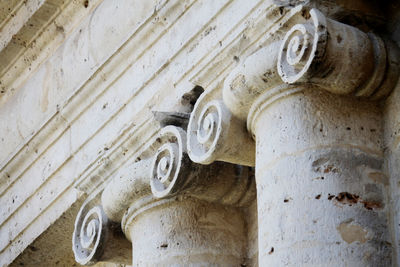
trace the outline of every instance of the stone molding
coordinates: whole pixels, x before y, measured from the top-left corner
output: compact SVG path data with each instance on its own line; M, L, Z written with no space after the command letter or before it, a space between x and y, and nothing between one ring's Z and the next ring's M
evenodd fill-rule
M208 81L220 82L237 63L233 56L244 57L266 39L264 35L281 16L277 7L271 7L271 3L263 1L251 2L240 0L235 2L227 1L210 2L188 1L166 1L144 2L146 6L150 5L150 13L136 7L138 15L129 12L138 27L126 29L126 22L131 22L120 16L114 22L125 27L121 33L124 39L115 38L113 45L107 49L101 46L86 45L87 31L92 25L89 17L104 14L105 8L109 10L118 5L121 9L129 10L131 1L123 1L120 5L111 1L105 2L93 11L95 1L91 1L87 9L83 7L82 2L73 2L89 14L82 17L87 19L73 26L80 26L70 35L66 34L63 48L50 55L51 66L59 66L61 61L79 63L88 47L101 58L95 65L83 63L73 72L65 72L61 82L63 88L60 100L49 95L49 109L47 113L38 115L41 111L35 108L34 96L48 76L42 73L49 65L43 63L34 73L26 86L19 88L12 110L4 109L1 115L18 114L21 106L32 120L29 129L20 120L7 120L2 136L11 142L4 142L0 171L2 179L0 186L2 203L9 208L3 209L4 229L9 229L10 234L3 239L1 253L2 263L8 264L29 244L77 200L82 192L90 194L110 179L127 162L142 152L141 145L151 139L158 130L151 113L154 107L160 110L170 110L180 105L180 96L197 84L208 88ZM167 91L169 99L159 101L152 97ZM92 42L101 44L104 36L96 35ZM199 17L194 25L187 23L195 16ZM86 44L75 48L75 39ZM163 49L166 43L171 43L171 49ZM45 48L40 55L49 56ZM27 190L18 190L18 186L25 186ZM15 135L17 130L22 132L23 136ZM9 126L11 134L5 133ZM92 131L81 131L88 128ZM151 60L157 58L157 63ZM13 226L18 221L18 227Z
M7 20L3 28L0 22L0 27L4 33L4 37L0 38L0 55L4 60L0 66L0 105L3 105L26 81L45 61L67 38L85 17L89 15L103 0L90 1L90 5L85 6L84 2L71 0L65 1L52 0L48 1L9 1L10 3L14 2L18 2L18 12L14 16L24 17L27 23L7 32L9 24L13 25L15 20ZM6 7L3 8L7 11Z

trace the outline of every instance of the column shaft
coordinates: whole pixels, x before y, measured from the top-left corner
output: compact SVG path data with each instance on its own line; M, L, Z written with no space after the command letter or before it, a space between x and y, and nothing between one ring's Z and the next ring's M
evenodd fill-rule
M262 96L256 105L260 108L252 119L252 131L256 137L256 174L259 226L259 266L390 266L392 249L388 232L387 187L387 178L382 172L383 155L381 145L381 121L380 110L375 103L348 97L341 97L315 89L302 89L293 87L291 94L287 89L283 94L271 92L269 96Z

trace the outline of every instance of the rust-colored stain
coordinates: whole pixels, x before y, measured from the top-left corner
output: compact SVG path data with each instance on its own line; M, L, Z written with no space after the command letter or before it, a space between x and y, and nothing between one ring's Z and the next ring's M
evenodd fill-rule
M340 192L337 196L330 194L328 194L328 200L334 200L338 203L343 205L347 205L351 206L356 204L359 203L363 204L364 208L368 209L366 210L370 210L379 209L383 207L383 206L381 202L375 201L364 200L359 196L355 194L352 194L348 192Z

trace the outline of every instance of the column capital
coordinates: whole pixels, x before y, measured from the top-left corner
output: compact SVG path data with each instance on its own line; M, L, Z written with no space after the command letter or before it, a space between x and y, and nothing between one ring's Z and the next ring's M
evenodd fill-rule
M119 181L119 188L123 187L131 196L124 196L122 201L121 194L116 199L115 184L106 187L102 197L103 203L107 214L122 222L122 228L128 238L129 227L135 217L145 211L178 199L192 198L212 203L217 203L228 206L239 207L247 206L255 199L254 170L250 167L221 162L217 162L207 165L202 165L194 162L190 159L187 147L187 133L184 129L177 126L170 125L161 129L148 148L140 157L140 161L145 163L138 168L138 172L131 174L129 179L123 182ZM137 180L145 181L139 187L131 185ZM117 202L119 206L117 213L115 210ZM109 200L113 201L112 206Z
M277 25L267 45L261 48L247 58L229 74L224 83L223 98L225 104L234 115L243 120L247 120L251 106L258 97L274 88L281 87L293 88L291 85L305 87L313 87L331 92L340 95L350 95L369 98L374 100L386 97L394 87L398 79L400 54L397 46L389 40L385 40L373 33L366 33L352 26L341 23L327 17L316 9L300 5L291 9L288 18ZM253 107L254 111L258 107Z
M112 244L110 237L115 237L111 234L118 228L124 235L124 243L131 240L131 226L137 216L151 210L156 207L167 206L185 199L234 207L242 207L250 205L255 198L256 194L253 168L226 163L218 162L208 165L201 165L190 161L186 147L186 131L182 128L171 124L160 129L158 133L145 146L144 150L135 161L127 164L116 173L114 177L104 188L99 190L84 203L76 219L73 241L73 248L76 261L84 265L92 265L99 261L104 261L124 263L127 257L123 257L121 262L120 253L115 251L116 244ZM107 256L111 254L115 256Z

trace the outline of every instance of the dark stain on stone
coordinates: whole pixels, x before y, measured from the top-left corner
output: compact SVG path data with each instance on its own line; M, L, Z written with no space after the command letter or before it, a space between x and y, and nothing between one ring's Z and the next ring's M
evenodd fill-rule
M38 250L38 248L34 246L30 245L28 246L30 250L34 252Z
M359 196L355 194L352 194L348 192L342 192L337 195L337 196L329 194L328 195L328 200L332 200L334 197L334 200L341 204L351 206L358 203L363 204L364 209L370 210L379 209L383 207L382 203L378 201L372 201L364 200Z
M318 200L321 198L321 194L319 194L314 198Z
M328 162L329 159L325 158L320 158L312 162L312 167L316 167L320 166L325 163Z
M340 192L335 198L335 200L343 204L356 204L358 201L360 196L346 192Z
M343 39L342 38L340 35L337 35L337 42L340 43L341 43Z
M271 249L268 254L271 255L273 252L274 254L274 247L271 247Z
M326 173L327 173L331 172L336 173L338 172L337 167L336 169L333 165L329 165L327 166L326 166L323 172Z
M309 19L311 16L308 10L303 10L301 16L302 14L302 17L306 18L304 19Z
M374 201L363 201L360 203L363 203L365 209L366 208L368 210L378 209L382 208L382 203Z

